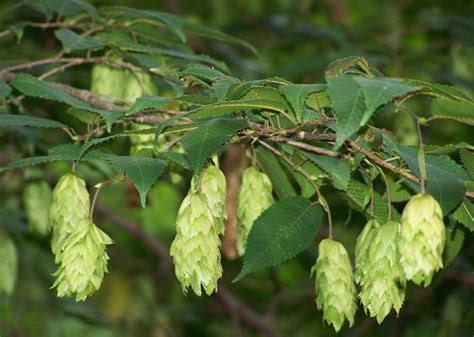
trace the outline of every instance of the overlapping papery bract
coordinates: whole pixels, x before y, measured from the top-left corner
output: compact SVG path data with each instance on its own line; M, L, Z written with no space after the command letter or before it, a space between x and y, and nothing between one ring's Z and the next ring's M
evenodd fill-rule
M370 317L376 317L378 323L380 324L393 308L398 314L403 304L405 293L404 285L405 283L403 270L400 265L400 257L398 247L398 243L400 232L400 224L390 221L373 230L371 241L364 241L366 246L365 260L359 273L360 279L361 290L359 294L360 300Z
M28 229L32 232L39 236L44 237L50 232L50 220L49 215L52 199L52 191L48 183L43 180L27 182L23 190L23 203L28 223Z
M419 285L423 283L425 287L430 284L434 273L443 267L442 256L445 243L445 226L443 222L443 216L441 208L437 201L431 196L427 194L417 194L411 198L405 207L401 219L401 237L399 243L399 248L401 257L400 262L405 274L407 280L411 280L415 283Z
M203 171L200 181L200 189L203 195L206 199L208 205L214 218L215 226L219 234L224 234L225 228L224 222L227 216L225 207L226 195L226 179L224 173L215 165L210 164Z
M53 275L57 277L52 287L57 287L57 293L59 297L70 296L75 294L77 301L82 301L99 289L103 279L105 271L107 273L107 262L109 258L106 252L106 246L112 243L110 237L101 230L89 219L83 219L77 224L69 235L64 240L59 269Z
M53 191L53 200L50 209L50 221L53 235L51 242L52 251L55 256L55 262L59 263L61 259L61 255L64 248L65 241L68 236L81 221L89 217L90 205L90 200L88 190L87 192L85 181L78 177L73 172L62 176Z
M9 236L4 232L0 228L0 295L3 293L7 295L11 295L14 289L17 275L17 271L18 259L16 248L13 242Z
M357 309L356 300L356 291L351 264L346 250L342 244L331 239L323 239L319 245L319 255L316 263L311 270L311 273L315 275L316 304L318 309L323 311L323 319L328 323L333 325L334 329L338 332L347 318L351 327L353 325L355 313Z
M255 220L268 208L273 204L274 200L272 194L272 185L270 180L266 174L258 171L253 167L249 167L243 172L242 183L239 192L237 212L238 219L237 236L237 248L239 255L244 255L248 236Z
M222 275L221 257L220 253L219 226L215 224L215 219L209 207L206 199L199 191L192 187L183 201L178 212L176 226L177 234L171 246L170 253L173 259L175 269L175 273L182 286L183 292L186 294L190 286L197 296L201 296L203 287L207 295L212 294L217 288L217 281Z
M367 253L374 235L376 230L381 224L374 218L368 221L359 235L356 241L355 250L355 268L354 277L355 280L359 285L361 276L367 262Z

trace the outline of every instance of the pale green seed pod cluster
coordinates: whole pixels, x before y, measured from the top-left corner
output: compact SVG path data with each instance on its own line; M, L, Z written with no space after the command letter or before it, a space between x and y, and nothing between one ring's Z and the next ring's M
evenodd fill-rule
M123 79L125 75L125 71L121 69L98 64L93 66L92 70L91 83L91 91L92 91L100 95L119 97L122 97L122 93L124 88L124 84Z
M225 228L224 222L227 217L225 205L226 197L226 181L224 173L215 165L209 165L203 172L200 181L200 189L205 198L214 218L214 222L216 226L218 234L224 234Z
M110 237L98 228L91 220L86 218L82 220L77 224L72 232L64 239L64 248L61 256L59 269L54 274L56 280L52 286L57 288L58 297L60 297L76 295L76 301L82 301L100 288L105 272L107 272L107 262L109 258L106 252L106 246L112 243Z
M56 278L53 287L57 288L57 293L59 297L76 295L76 301L82 301L99 289L107 268L108 257L106 253L106 245L111 244L112 240L90 220L90 201L85 182L71 172L60 179L53 192L53 200L50 211L50 218L53 234L51 243L56 263L60 266L54 274Z
M390 221L372 230L373 234L370 240L363 240L365 247L362 251L361 263L359 265L360 271L359 273L361 289L359 297L366 311L370 317L376 317L378 323L380 324L393 308L398 314L403 304L405 293L404 285L405 283L403 271L400 265L400 256L398 248L398 244L400 232L400 224Z
M417 194L410 199L403 211L401 221L401 237L399 241L399 246L401 257L400 262L404 271L407 280L410 280L419 285L423 283L425 287L430 284L434 273L443 267L442 255L445 243L445 226L443 222L443 216L441 208L437 201L431 196L427 194Z
M203 287L207 295L211 295L217 288L217 281L222 275L222 271L220 249L220 244L218 228L215 223L215 219L208 205L205 197L201 194L199 190L193 190L193 186L179 208L176 225L177 234L171 246L170 253L173 258L175 269L175 273L182 286L183 292L186 294L190 286L196 295L201 296Z
M78 224L84 219L89 217L90 205L90 200L88 190L87 192L85 181L81 179L71 172L61 177L53 192L53 200L50 209L50 221L53 235L51 243L52 251L55 256L56 263L60 262L61 255L64 248L64 242Z
M17 276L17 272L18 258L16 248L13 242L9 236L4 232L0 229L0 294L4 293L4 294L8 295L12 295L15 285Z
M272 185L270 180L266 174L258 171L253 167L249 167L244 172L242 178L242 183L239 192L237 210L238 223L237 230L237 249L240 256L242 256L245 252L248 236L255 220L268 208L273 204L274 200L272 194Z
M376 229L381 225L375 218L369 220L357 238L355 248L355 266L354 279L359 285L362 272L365 270L365 265L367 261L367 254L370 244L375 234Z
M47 236L50 230L49 212L52 201L52 191L48 183L43 180L36 180L27 182L23 190L23 203L28 224L29 231L41 237Z
M347 319L351 327L354 322L354 317L357 309L356 300L356 291L351 264L347 252L342 244L331 239L323 239L319 245L319 254L316 263L311 270L312 275L315 275L316 304L318 309L323 311L323 318L328 324L332 324L336 332L340 330L345 320Z

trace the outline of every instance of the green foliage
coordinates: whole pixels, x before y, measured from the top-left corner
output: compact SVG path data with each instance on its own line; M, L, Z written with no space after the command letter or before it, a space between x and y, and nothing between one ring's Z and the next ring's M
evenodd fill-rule
M182 141L183 146L185 150L190 163L194 171L195 176L199 176L202 168L208 158L221 148L230 138L233 134L244 127L244 121L233 119L213 119L204 123L194 130L189 132Z
M48 119L30 116L20 115L4 114L0 114L0 127L13 127L24 126L44 128L64 128L65 125L57 121Z
M145 207L147 194L153 185L163 172L166 166L166 162L162 160L153 158L120 156L110 156L106 159L111 162L116 167L122 171L133 183L140 195L140 199L142 207Z
M278 264L285 261L299 253L309 246L320 227L322 220L322 208L305 198L299 197L291 197L275 203L262 214L254 223L248 237L243 267L240 273L234 280L234 282L238 281L248 274L262 268Z

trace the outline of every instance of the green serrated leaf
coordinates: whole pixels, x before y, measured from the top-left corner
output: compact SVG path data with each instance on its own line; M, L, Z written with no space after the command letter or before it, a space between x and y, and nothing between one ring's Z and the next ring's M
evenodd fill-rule
M43 128L63 128L67 126L57 121L48 119L30 116L22 115L4 114L0 114L0 127L12 127L23 126Z
M204 107L188 115L191 119L196 120L205 118L216 117L220 117L225 116L238 111L247 110L269 110L282 113L285 113L286 105L278 101L271 100L251 99L246 100L230 101L225 102L221 102Z
M443 268L446 268L454 259L458 255L461 250L464 241L465 235L464 231L457 226L448 226L446 229L446 236L445 247L443 253Z
M312 161L327 173L328 173L333 183L334 187L341 190L347 190L350 179L350 171L351 171L349 163L346 161L339 159L307 152L303 152L306 157Z
M261 147L258 147L256 151L259 164L261 165L264 171L269 177L272 183L273 188L277 194L281 199L296 196L296 192L293 187L287 175L276 157L268 151Z
M164 97L156 96L142 96L136 100L135 104L130 108L126 114L128 116L141 111L149 109L158 109L163 107L168 104L172 101L172 99Z
M385 223L389 220L400 222L401 216L399 212L390 204L391 210L391 219L388 218L388 208L387 201L385 197L376 192L374 194L374 214L375 219L381 223ZM370 211L371 213L370 207L368 207L365 212L368 217L371 217Z
M303 122L303 111L308 95L312 93L326 90L327 85L323 84L291 84L280 87L282 88L280 89L287 99L295 112L296 117L298 122Z
M167 164L166 161L158 159L146 157L115 156L114 156L108 156L107 160L111 162L116 167L122 171L133 183L139 193L142 207L145 207L147 194L156 181L162 174Z
M353 76L346 75L342 75L330 79L328 83L328 91L333 107L336 118L337 129L336 130L336 141L335 146L339 147L343 144L345 140L358 130L363 119L366 108L364 101L363 89L358 85Z
M441 206L444 214L448 214L455 207L460 203L463 198L465 191L465 181L470 180L464 169L446 155L425 155L426 169L427 176L426 185L427 192L437 199ZM414 174L419 177L418 158L418 150L407 146L401 145L400 150L401 157L408 165ZM418 190L418 186L411 184L414 189Z
M362 126L366 124L379 107L388 103L395 98L404 96L411 92L418 90L419 88L406 85L395 79L380 79L357 76L354 79L362 89L365 100L366 108L360 121L358 126Z
M350 206L351 206L360 212L364 212L365 209L370 200L370 191L368 186L354 179L351 179L348 185L346 197L347 196L351 202Z
M69 105L76 108L94 112L99 114L105 121L109 129L115 121L123 115L123 111L117 110L109 110L97 109L85 102L78 99L55 87L51 84L44 81L40 80L35 77L24 73L22 73L17 75L15 79L11 83L11 85L24 94L29 96L58 101Z
M474 232L474 205L469 199L465 197L460 205L452 215L455 220L463 225L472 232Z
M0 100L4 100L5 98L9 96L12 90L10 86L1 78L0 79Z
M460 150L460 154L461 160L470 178L474 180L474 154L472 151L464 150Z
M274 204L263 213L254 223L248 238L243 267L241 273L234 279L234 283L240 280L245 276L257 270L270 266L276 265L289 259L295 256L309 246L313 241L319 230L323 217L323 213L322 208L318 205L305 198L297 196L295 197L284 199Z
M195 130L188 132L181 142L187 154L189 161L194 172L195 176L199 176L202 168L208 158L222 147L229 139L234 134L245 126L245 121L234 119L216 118L204 123Z
M92 37L86 36L81 36L77 34L69 29L65 28L62 28L55 31L55 36L60 40L63 45L64 49L71 51L80 50L94 49L99 48L104 46L104 42Z
M437 97L432 103L431 108L431 112L433 116L432 119L452 119L461 122L469 124L474 124L474 103L449 99L442 97Z

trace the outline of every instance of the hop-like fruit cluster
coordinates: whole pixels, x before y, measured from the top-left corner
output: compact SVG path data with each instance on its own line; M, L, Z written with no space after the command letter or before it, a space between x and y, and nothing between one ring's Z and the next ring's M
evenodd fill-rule
M8 295L12 294L15 285L17 274L17 269L18 259L16 250L15 246L13 242L7 234L0 230L0 295L2 292Z
M365 265L368 259L367 257L370 244L374 236L376 230L381 224L374 218L368 221L359 235L356 241L355 250L355 266L354 279L359 285L362 272L365 270Z
M427 194L417 194L410 199L403 211L401 221L401 237L399 243L399 248L401 257L400 262L404 271L407 280L411 280L415 283L419 285L423 283L425 287L430 284L434 273L443 267L442 257L445 241L445 229L441 207L433 197Z
M342 244L331 239L323 239L319 245L319 255L316 263L311 270L311 273L315 275L316 304L318 309L323 311L323 318L327 323L332 324L337 333L340 330L346 318L349 322L350 326L353 326L355 313L357 309L356 300L356 290L350 260L346 250Z
M50 217L53 234L51 245L55 258L55 262L60 266L54 274L57 278L52 286L57 288L58 297L76 295L76 301L82 301L99 289L105 272L107 272L107 265L108 257L106 253L106 245L111 244L111 239L95 225L89 217L90 207L89 195L84 181L71 172L60 179L53 192L53 200L50 211Z
M72 232L77 225L84 219L89 218L90 204L89 193L87 192L85 181L79 178L72 172L61 177L53 192L53 200L50 209L50 221L53 235L51 243L52 251L55 256L56 263L60 262L66 239Z
M364 240L366 246L361 271L359 272L361 289L359 296L362 304L371 317L376 317L378 323L380 324L393 308L398 314L404 300L404 276L403 271L400 265L400 258L398 248L398 243L400 228L400 224L390 221L373 230L372 238L368 241Z
M102 231L88 219L84 219L77 223L72 232L65 238L63 246L64 248L61 256L59 269L53 275L57 277L52 287L57 287L57 292L59 297L70 296L76 293L76 301L82 301L100 288L105 272L107 272L107 262L109 258L106 252L106 246L112 243L110 237Z
M224 234L225 229L224 222L227 216L225 207L226 193L226 179L224 173L215 165L210 164L203 172L200 181L200 189L207 202L213 216L216 229L219 234Z
M265 210L271 206L274 201L272 194L272 185L270 180L266 174L262 172L258 172L254 167L249 167L243 172L242 183L239 192L237 212L238 219L237 236L237 248L239 255L244 255L248 236L254 222Z
M183 292L186 294L189 287L200 297L202 292L201 287L203 287L207 295L212 294L217 288L217 281L222 275L222 271L220 250L219 229L215 223L215 219L205 197L201 194L199 190L194 190L193 185L179 208L176 225L177 234L171 246L170 253L173 258L175 269L175 273L182 286Z
M49 233L50 229L49 213L52 200L52 191L48 183L42 180L28 182L23 189L23 203L28 223L28 227L30 231L41 237L45 237Z

